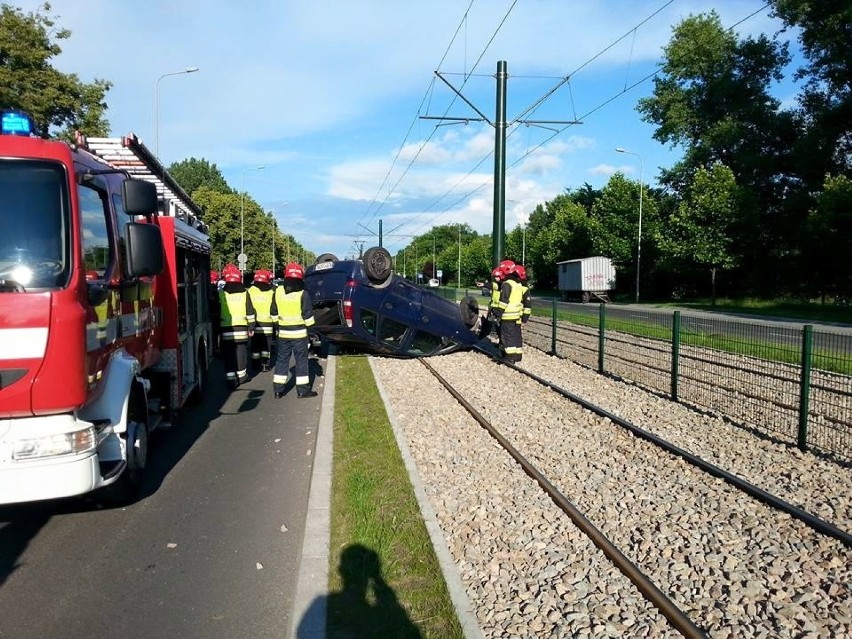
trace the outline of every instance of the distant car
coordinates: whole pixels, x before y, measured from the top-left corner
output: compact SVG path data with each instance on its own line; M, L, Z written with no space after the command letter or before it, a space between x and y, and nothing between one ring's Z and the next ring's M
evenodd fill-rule
M366 250L361 260L338 260L333 254L323 254L305 272L305 287L312 302L316 324L313 330L330 343L364 352L400 357L422 357L475 348L496 356L496 348L490 340L479 337L480 323L479 307L476 298L468 295L457 304L392 273L391 255L381 246Z
M433 278L428 280L427 286L430 287L440 287L440 280L436 279L437 278Z

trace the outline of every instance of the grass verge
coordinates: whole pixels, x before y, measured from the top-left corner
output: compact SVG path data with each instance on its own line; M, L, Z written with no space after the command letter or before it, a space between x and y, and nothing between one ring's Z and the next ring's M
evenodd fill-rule
M387 416L366 356L338 356L335 410L329 583L331 595L328 600L328 637L437 638L463 638L463 633L452 603Z

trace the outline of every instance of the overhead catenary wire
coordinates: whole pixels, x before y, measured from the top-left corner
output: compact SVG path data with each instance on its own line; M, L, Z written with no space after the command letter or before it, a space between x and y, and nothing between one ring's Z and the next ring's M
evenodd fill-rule
M397 180L380 203L369 219L367 223L374 218L389 199L415 162L420 155L422 151L434 136L437 129L434 129L423 143L422 143ZM505 23L517 3L517 0L513 0L499 24L494 31L471 69L471 73L477 67L484 57L499 31ZM444 112L445 116L456 102L454 97ZM463 88L471 75L466 75L462 86ZM404 142L396 156L398 156L404 146ZM416 115L415 120L420 118Z
M412 119L411 123L382 182L376 191L364 215L362 215L361 219L370 212L370 208L377 202L379 195L387 182L396 163L415 125L418 121L418 117L416 114ZM443 64L452 46L462 27L466 23L469 12L475 0L471 0L463 15L461 20L447 46L438 65ZM434 85L434 76L422 99L417 111L418 115L431 95L432 89ZM371 216L367 223L373 218Z
M609 97L575 119L579 121L584 120L627 93L656 76L661 72L657 69ZM458 203L462 202L476 193L483 188L491 184L491 179L473 188L458 198L448 207L436 212L414 229L418 230L431 224L438 218L452 210ZM425 215L431 208L451 194L458 186L464 182L487 160L494 155L491 150L466 174L431 204L419 215ZM531 148L513 162L507 165L507 169L514 167L548 143L562 134L575 124L567 124ZM770 3L766 2L759 8L727 27L724 31L730 31L734 29L767 9ZM567 80L613 46L613 42L579 66L570 74L563 79ZM542 97L546 98L553 94L564 82L560 82ZM526 109L525 113L529 113L541 103L543 99L539 99L532 105ZM618 38L617 42L634 32L633 28ZM507 135L511 136L516 131L516 127ZM517 123L518 118L514 118L513 123ZM641 24L648 22L646 17ZM671 4L673 0L669 0L666 5Z

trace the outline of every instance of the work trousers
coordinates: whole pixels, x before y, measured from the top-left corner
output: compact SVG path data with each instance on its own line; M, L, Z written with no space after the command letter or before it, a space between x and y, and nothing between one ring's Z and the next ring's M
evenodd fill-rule
M224 367L226 380L236 387L248 380L248 350L249 346L248 341L220 340L220 352Z
M273 327L261 327L257 326L251 339L251 356L253 367L267 367L270 363L271 351L274 338ZM261 332L262 329L269 332Z
M518 320L501 321L499 334L501 349L506 359L515 362L520 362L522 358L523 337L522 336L522 323Z
M275 393L283 392L289 379L289 365L292 354L295 360L295 379L297 391L308 391L310 386L308 352L309 342L307 337L295 338L279 338L277 340L277 358L273 378L273 388Z

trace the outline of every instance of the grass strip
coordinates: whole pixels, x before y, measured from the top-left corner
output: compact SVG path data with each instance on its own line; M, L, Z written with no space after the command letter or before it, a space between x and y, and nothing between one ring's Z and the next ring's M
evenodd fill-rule
M463 638L464 634L453 606L383 404L366 356L338 356L335 410L329 583L331 595L328 600L328 637L437 638Z

